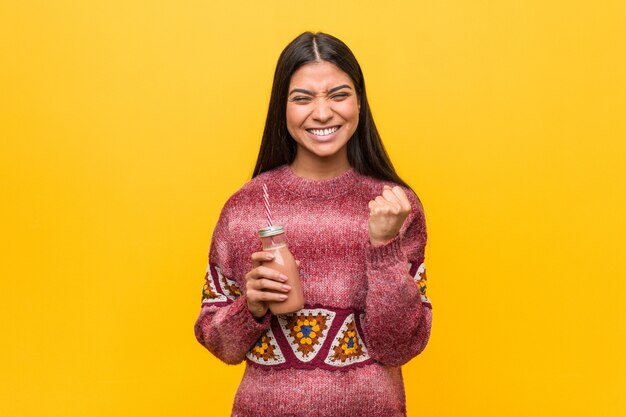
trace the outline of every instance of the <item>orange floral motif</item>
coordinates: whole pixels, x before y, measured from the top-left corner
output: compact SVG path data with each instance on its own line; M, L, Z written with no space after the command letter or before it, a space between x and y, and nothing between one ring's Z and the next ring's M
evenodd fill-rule
M213 290L210 284L209 283L208 279L210 279L209 276L208 271L205 276L205 282L202 291L202 300L208 300L217 298L218 296Z
M420 274L420 278L417 284L420 290L421 294L425 296L426 294L427 284L427 280L426 271L425 271Z
M253 347L251 351L252 355L259 359L265 360L265 361L276 358L272 344L270 342L270 338L265 334L258 339L256 343Z
M288 319L287 327L290 331L290 336L294 338L297 345L298 345L297 350L302 352L305 356L315 351L314 346L318 344L323 331L326 329L326 317L321 314L295 314Z
M362 347L357 336L356 331L355 322L351 321L347 326L347 328L339 338L338 337L339 344L335 347L333 360L337 361L338 360L343 362L347 359L360 356L363 354Z
M226 279L222 275L222 285L224 289L228 291L230 295L236 298L240 296L241 296L241 291L239 287L237 285L233 284L229 284Z

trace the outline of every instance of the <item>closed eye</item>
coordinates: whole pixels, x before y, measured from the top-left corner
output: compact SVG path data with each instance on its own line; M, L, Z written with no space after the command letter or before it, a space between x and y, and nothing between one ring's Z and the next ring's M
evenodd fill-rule
M350 96L350 94L348 93L340 93L332 96L332 99L335 100L339 100L339 101L344 99Z
M311 100L311 98L306 96L297 96L292 98L289 100L293 102L302 103L307 102Z

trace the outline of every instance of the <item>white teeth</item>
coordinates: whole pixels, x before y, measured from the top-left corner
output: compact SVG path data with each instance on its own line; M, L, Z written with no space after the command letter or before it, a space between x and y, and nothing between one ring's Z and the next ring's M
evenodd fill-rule
M309 129L310 132L318 136L326 136L337 131L339 127L338 126L334 126L336 127L325 129Z

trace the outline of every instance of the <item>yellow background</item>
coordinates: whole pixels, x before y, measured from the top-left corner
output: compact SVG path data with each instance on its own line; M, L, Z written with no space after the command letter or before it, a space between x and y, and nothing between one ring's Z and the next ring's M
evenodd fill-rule
M3 1L0 7L0 80L1 267L0 416L227 416L243 367L222 364L197 343L193 335L211 233L223 203L251 174L265 118L275 63L282 48L303 30L321 30L338 36L351 47L363 67L374 115L397 170L416 190L426 208L429 236L427 259L434 323L429 347L404 368L409 416L626 416L626 262L624 257L626 226L626 3L622 1L507 1L301 2L119 1Z

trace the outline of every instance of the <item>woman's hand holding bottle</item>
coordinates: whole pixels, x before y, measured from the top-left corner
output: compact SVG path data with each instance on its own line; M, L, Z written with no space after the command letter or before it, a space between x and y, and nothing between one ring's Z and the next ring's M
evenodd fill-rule
M398 186L393 187L384 186L383 193L368 203L370 213L368 230L370 241L372 245L381 245L391 240L398 235L403 224L411 211L411 204L402 188Z
M287 297L287 293L290 289L289 285L284 284L287 280L287 276L271 268L262 265L263 262L268 262L274 259L274 255L270 252L260 251L252 254L253 269L246 274L246 293L248 309L254 317L259 318L265 315L268 309L266 301L284 301Z

